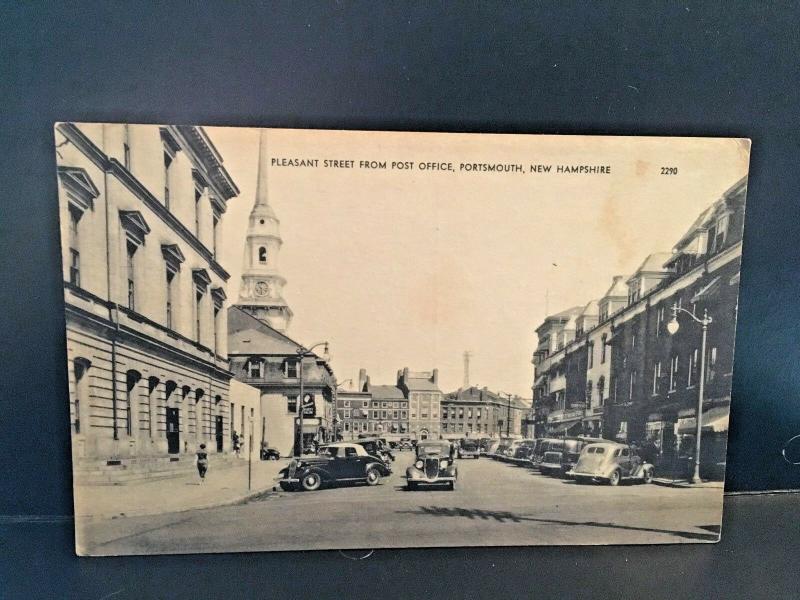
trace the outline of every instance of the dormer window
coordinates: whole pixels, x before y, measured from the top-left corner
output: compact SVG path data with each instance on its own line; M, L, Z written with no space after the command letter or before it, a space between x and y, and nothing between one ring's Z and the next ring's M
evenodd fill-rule
M248 361L247 368L248 377L253 378L259 378L263 377L263 360L255 358L257 359L251 359Z
M287 360L284 364L284 373L286 378L295 379L298 377L298 361L294 360Z

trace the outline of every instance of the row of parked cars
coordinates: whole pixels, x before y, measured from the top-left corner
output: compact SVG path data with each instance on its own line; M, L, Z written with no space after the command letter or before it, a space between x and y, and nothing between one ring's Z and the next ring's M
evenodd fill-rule
M580 483L588 482L603 483L615 486L624 481L638 481L649 483L653 480L654 466L642 458L636 447L604 439L579 436L575 437L527 439L502 439L493 441L486 447L486 455L498 460L538 470L541 474L564 478L573 479Z

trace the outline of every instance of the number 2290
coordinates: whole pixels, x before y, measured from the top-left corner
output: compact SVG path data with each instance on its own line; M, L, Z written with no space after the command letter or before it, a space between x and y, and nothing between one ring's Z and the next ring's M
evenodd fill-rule
M678 173L678 168L676 167L666 167L662 166L661 169L661 175L677 175Z

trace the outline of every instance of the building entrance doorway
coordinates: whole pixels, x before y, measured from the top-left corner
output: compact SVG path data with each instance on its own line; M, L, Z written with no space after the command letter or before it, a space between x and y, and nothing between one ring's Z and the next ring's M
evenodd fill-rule
M179 409L167 407L166 410L166 434L168 450L168 453L173 454L178 454L180 450L180 428Z
M216 448L217 452L222 452L224 443L223 430L223 418L220 414L215 417L215 426Z

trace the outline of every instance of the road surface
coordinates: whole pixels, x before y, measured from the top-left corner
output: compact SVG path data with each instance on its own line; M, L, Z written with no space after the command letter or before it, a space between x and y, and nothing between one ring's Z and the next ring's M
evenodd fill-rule
M316 492L271 492L242 505L150 516L77 521L83 548L92 555L244 551L488 545L617 544L711 542L718 538L721 513L722 489L682 489L640 484L615 487L577 484L541 475L526 468L487 459L458 460L459 480L456 491L430 488L412 492L405 489L405 469L413 459L411 452L398 452L393 474L376 487L360 486L323 489Z

